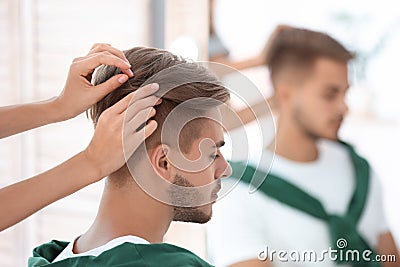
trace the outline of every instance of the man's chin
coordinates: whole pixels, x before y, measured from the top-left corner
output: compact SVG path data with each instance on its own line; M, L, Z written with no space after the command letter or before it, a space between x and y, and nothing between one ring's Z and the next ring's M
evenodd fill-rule
M335 134L325 135L327 136L323 138L325 138L333 141L337 141L339 140L339 136L338 133L333 133Z
M194 223L200 224L204 224L210 221L211 217L212 216L207 216L209 217L195 218L186 218L174 219L173 221L179 222Z
M339 140L339 137L338 130L334 129L335 130L327 131L326 131L318 135L318 138L321 138L330 140L335 141Z
M339 140L338 136L330 136L326 135L328 136L324 136L320 138L327 139L333 141L338 141Z
M176 212L173 221L204 224L211 220L212 213L212 209L208 210L210 211L204 211L200 209L202 208L180 208L176 210Z

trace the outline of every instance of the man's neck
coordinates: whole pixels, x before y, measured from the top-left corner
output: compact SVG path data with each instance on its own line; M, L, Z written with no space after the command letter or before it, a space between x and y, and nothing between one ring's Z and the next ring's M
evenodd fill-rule
M284 117L280 117L278 121L275 142L271 143L268 148L273 152L275 148L275 153L278 155L293 161L302 162L309 162L317 160L318 156L318 148L316 143L317 139L313 138L308 135L303 131L292 121L288 118Z
M106 185L104 191L98 213L94 222L88 231L84 234L75 242L74 249L74 253L81 253L100 246L118 237L130 235L137 236L146 240L151 243L161 243L165 234L169 227L172 220L172 212L170 207L153 199L136 186L134 190L130 188L116 188L110 185Z

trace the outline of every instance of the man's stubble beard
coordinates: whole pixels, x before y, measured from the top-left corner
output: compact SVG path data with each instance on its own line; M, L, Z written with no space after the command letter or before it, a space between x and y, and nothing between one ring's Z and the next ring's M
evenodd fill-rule
M176 175L173 183L174 185L183 186L178 188L172 187L170 191L170 197L174 206L174 214L173 221L189 222L202 224L208 222L211 218L211 213L207 214L198 207L187 207L186 204L184 208L179 204L186 203L201 203L203 198L199 191L197 195L193 193L193 189L194 185L191 183L184 177L180 175ZM186 191L184 187L190 189Z

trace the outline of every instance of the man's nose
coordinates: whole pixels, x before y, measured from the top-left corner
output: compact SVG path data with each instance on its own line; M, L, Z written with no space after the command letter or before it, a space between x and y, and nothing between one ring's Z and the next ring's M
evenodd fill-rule
M341 109L340 111L343 116L347 115L349 111L349 108L345 100L343 99L341 103L340 109Z
M220 178L224 178L228 177L232 175L232 169L229 163L222 157L222 161L223 160L218 173L216 173L216 179Z
M232 174L232 169L229 163L227 162L226 161L226 165L225 172L226 172L224 176L225 177L230 177Z

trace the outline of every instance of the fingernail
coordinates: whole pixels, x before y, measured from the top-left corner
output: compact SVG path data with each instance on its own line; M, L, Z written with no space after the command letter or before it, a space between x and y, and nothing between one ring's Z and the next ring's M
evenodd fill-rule
M152 87L150 88L155 90L159 88L159 84L158 83L154 83L150 86Z
M128 73L132 78L134 75L131 69L130 70L129 68Z
M162 100L161 98L154 104L157 105L161 104Z
M124 76L119 77L118 81L120 81L118 82L122 84L125 83L128 79L128 77L126 75L122 75Z
M126 59L124 60L129 66L130 68L131 66L130 62Z

